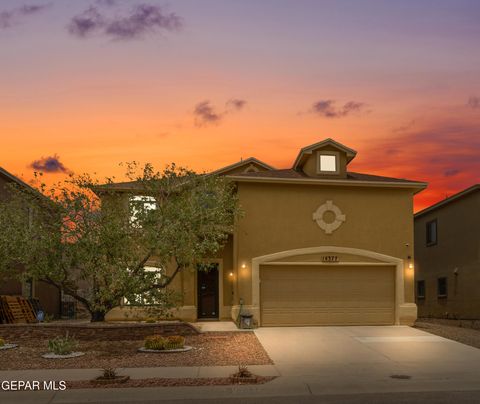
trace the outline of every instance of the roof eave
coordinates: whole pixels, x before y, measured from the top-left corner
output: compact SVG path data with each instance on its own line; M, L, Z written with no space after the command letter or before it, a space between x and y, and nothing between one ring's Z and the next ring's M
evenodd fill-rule
M375 181L357 180L357 181L338 179L324 179L302 178L278 178L258 177L236 176L228 176L228 178L238 182L279 183L297 184L300 185L304 184L311 185L327 185L350 186L365 186L378 187L401 188L414 190L414 195L426 188L428 184L424 182L411 182Z

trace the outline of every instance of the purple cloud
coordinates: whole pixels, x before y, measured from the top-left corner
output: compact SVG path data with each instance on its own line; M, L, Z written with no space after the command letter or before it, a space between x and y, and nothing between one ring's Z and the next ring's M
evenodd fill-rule
M451 177L456 175L460 173L460 171L459 169L455 169L451 168L452 169L446 169L444 172L444 176L447 177Z
M73 17L67 27L69 32L73 35L78 37L83 38L92 33L100 33L116 40L129 40L141 38L150 33L157 33L163 31L176 31L181 29L183 25L182 19L174 13L167 13L159 6L142 3L132 7L127 15L110 18L102 14L96 7L92 6L80 14ZM112 6L117 3L109 1L102 1L102 5L107 5Z
M23 5L19 7L9 10L5 10L0 12L0 29L5 29L13 26L21 22L22 17L33 15L43 11L51 6L48 4L44 4L42 5Z
M62 162L60 162L59 156L55 154L54 156L43 157L39 159L34 161L30 164L30 168L40 172L49 173L68 173L71 171L66 168Z
M194 110L195 121L195 125L200 127L205 126L211 124L217 124L221 121L223 113L217 113L211 103L207 100L197 103Z
M102 28L106 25L105 19L95 7L92 6L80 14L73 17L67 27L68 31L73 35L83 38L90 34L95 32Z
M235 98L228 100L226 103L227 110L233 110L238 111L244 108L247 103L247 101L242 99L236 99Z
M468 99L467 104L468 106L474 109L480 108L480 97L476 96L472 96Z
M358 113L363 111L366 105L361 102L351 101L347 102L341 107L336 107L336 102L333 100L319 100L312 105L311 111L316 114L328 118L337 118L344 117L351 114Z
M224 117L226 115L242 110L247 103L247 101L242 99L232 98L225 103L225 109L219 112L210 102L211 101L207 100L197 103L195 107L193 112L195 119L195 126L200 127L211 125L215 125L219 123Z

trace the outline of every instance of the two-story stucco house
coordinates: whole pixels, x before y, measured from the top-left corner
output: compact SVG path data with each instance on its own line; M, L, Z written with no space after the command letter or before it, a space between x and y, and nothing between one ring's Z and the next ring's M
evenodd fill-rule
M426 187L426 183L350 172L347 165L357 156L355 151L331 139L327 139L301 149L290 169L275 169L253 157L213 172L218 175L225 175L235 181L240 202L244 215L221 253L216 257L211 257L212 270L205 272L195 270L185 271L173 281L173 287L183 292L183 304L178 313L179 317L187 320L236 318L241 305L253 315L260 326L316 325L367 325L412 324L418 315L414 296L413 244L413 195ZM110 312L106 319L121 319L123 310L120 306Z
M480 319L480 184L476 184L417 213L415 219L416 299L420 317L428 317L464 319Z

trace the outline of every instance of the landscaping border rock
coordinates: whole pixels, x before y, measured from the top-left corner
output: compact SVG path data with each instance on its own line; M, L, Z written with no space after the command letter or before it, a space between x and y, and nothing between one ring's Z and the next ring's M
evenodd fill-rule
M69 354L61 355L50 352L42 355L43 358L48 359L65 359L74 358L85 355L85 353L83 352L72 352Z
M87 341L97 340L98 341L143 340L146 336L154 334L162 335L166 336L171 335L196 335L200 333L195 327L188 323L179 321L167 321L155 323L70 323L66 322L58 323L16 324L0 324L0 336L7 340L13 340L18 341L35 339L51 339L57 336L68 334L78 340Z
M0 350L4 350L16 348L19 345L15 344L4 344L4 345L0 347Z
M191 346L187 346L187 345L182 348L176 349L165 349L161 350L149 349L143 347L139 348L138 347L138 352L147 353L172 353L185 352L189 351L193 349Z

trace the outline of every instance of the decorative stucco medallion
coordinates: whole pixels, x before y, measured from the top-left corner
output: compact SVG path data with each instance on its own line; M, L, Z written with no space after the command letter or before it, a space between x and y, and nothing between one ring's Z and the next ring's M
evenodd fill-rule
M317 222L318 226L327 234L331 234L340 227L342 223L346 221L346 215L342 213L340 209L330 200L327 200L323 205L319 206L313 214L313 220ZM323 219L325 212L332 212L334 215L334 219L332 222L328 223Z

